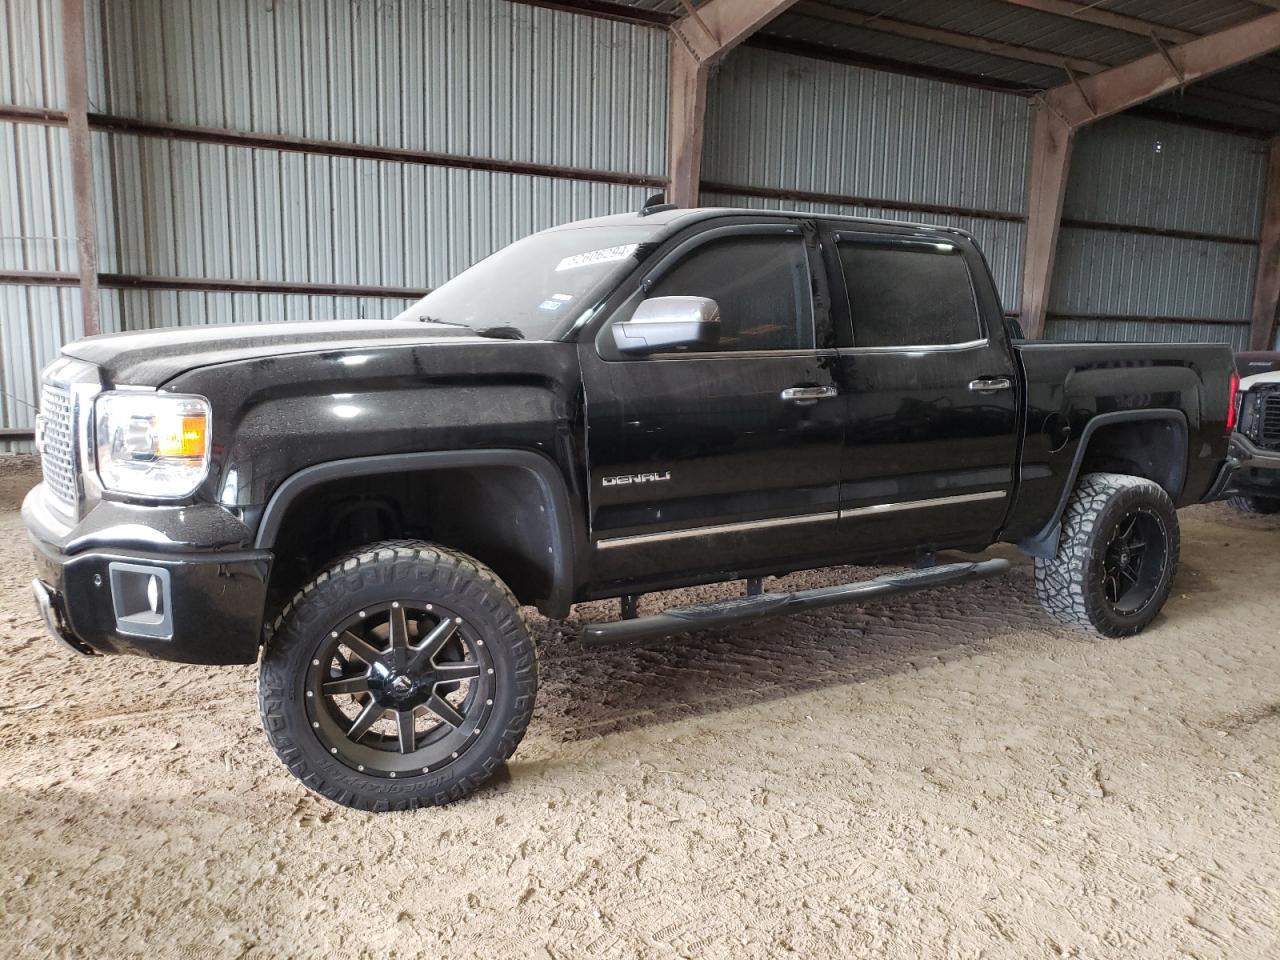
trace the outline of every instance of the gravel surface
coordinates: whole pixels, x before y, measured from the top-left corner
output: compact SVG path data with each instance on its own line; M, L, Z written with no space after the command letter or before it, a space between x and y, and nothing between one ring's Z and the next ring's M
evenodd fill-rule
M31 460L0 458L0 957L734 957L1136 957L1280 957L1280 639L1276 627L1280 517L1241 517L1218 505L1183 511L1183 565L1166 612L1139 638L1106 642L1053 627L1033 603L1029 565L1020 560L1004 579L690 636L649 650L581 653L573 640L582 620L612 617L613 604L585 604L564 624L530 617L540 647L543 687L529 735L494 785L449 808L391 815L358 814L310 796L276 761L257 725L253 668L205 668L122 658L82 661L44 637L29 596L30 562L15 504L34 478ZM824 571L788 578L793 584L833 583L865 571ZM685 591L683 598L733 594L733 586Z

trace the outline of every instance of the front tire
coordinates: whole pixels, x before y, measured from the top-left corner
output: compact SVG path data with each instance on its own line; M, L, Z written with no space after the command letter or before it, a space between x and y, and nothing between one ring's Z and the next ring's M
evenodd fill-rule
M339 561L301 589L277 619L263 653L259 673L259 701L265 731L278 756L306 787L337 803L364 810L383 811L444 804L469 794L492 776L521 741L532 713L537 684L536 655L514 597L492 570L464 554L424 543L398 541L373 544Z
M1153 481L1128 475L1097 473L1082 477L1064 515L1062 533L1055 557L1035 560L1035 586L1038 599L1047 613L1059 622L1111 637L1131 636L1146 627L1160 611L1171 589L1179 555L1179 527L1175 508L1167 493Z
M1228 503L1239 512L1254 515L1269 515L1280 512L1280 498L1265 497L1245 495L1238 495L1228 499Z

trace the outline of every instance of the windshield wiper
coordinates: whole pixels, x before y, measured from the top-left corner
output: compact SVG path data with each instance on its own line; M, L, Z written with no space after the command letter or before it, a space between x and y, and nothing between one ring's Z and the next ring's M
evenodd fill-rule
M512 340L525 340L524 333L515 327L507 326L496 326L475 331L479 336L493 339Z
M512 340L525 340L523 332L517 328L509 326L498 326L481 329L477 329L466 323L445 320L423 315L417 318L418 322L462 328L482 337L493 339Z

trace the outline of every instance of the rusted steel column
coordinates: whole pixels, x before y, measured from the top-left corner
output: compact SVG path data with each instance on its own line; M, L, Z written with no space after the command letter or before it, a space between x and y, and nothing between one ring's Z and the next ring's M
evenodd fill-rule
M83 0L61 0L62 45L67 103L67 120L84 334L90 336L100 333L98 285L98 263L93 168L88 113L86 42Z
M668 170L669 184L666 200L682 207L697 206L705 127L705 111L708 69L681 42L673 41L670 46L670 69L668 115Z
M1250 350L1275 350L1277 316L1280 311L1280 137L1271 139L1262 225L1259 243L1251 325Z
M1036 339L1043 337L1072 144L1072 130L1055 114L1039 102L1034 109L1028 191L1028 214L1022 287L1020 321L1027 336Z
M733 48L771 20L795 4L798 0L712 0L695 7L690 0L681 0L688 14L670 25L670 70L668 100L668 200L684 208L697 205L704 138L707 81L710 68Z
M1074 128L1124 110L1162 94L1280 49L1280 11L1177 45L1160 49L1152 54L1048 91L1044 95L1045 102Z
M1162 47L1148 56L1045 91L1037 100L1033 128L1031 164L1028 187L1028 224L1023 275L1021 322L1029 338L1043 337L1073 134L1079 128L1172 90L1280 48L1280 13L1274 13L1168 48ZM1260 328L1259 310L1266 310L1255 301L1253 339L1266 335ZM1268 291L1260 265L1259 297Z

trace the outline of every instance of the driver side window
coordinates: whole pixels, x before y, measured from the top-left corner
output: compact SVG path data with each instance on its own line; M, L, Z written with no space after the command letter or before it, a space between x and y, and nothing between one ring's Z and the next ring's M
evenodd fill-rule
M772 235L750 235L719 238L697 247L661 277L648 292L648 297L693 296L715 299L720 311L719 351L763 351L813 349L815 345L814 314L809 267L803 238Z

